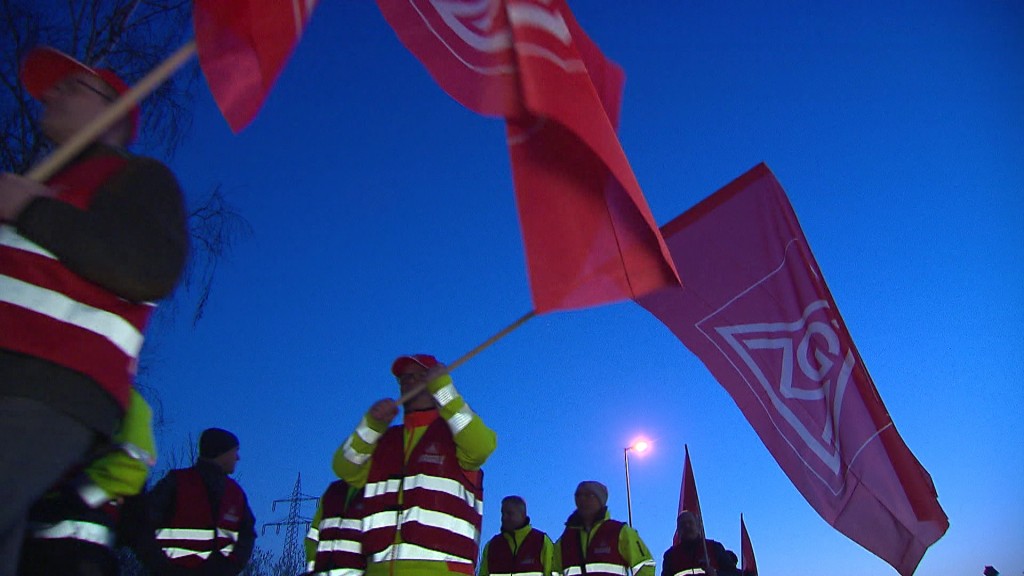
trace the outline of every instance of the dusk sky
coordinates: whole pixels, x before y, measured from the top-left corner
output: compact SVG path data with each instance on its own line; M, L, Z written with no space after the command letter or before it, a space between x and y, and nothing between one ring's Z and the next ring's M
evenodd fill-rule
M583 28L626 75L619 136L657 222L664 224L763 160L785 188L853 338L901 435L933 478L950 530L925 554L917 575L979 575L987 564L1008 575L1024 573L1024 390L1024 226L1024 2L888 2L849 3L677 2L569 2ZM445 94L395 36L372 1L323 2L260 115L242 134L232 135L204 85L198 88L191 134L171 161L193 206L218 184L253 229L220 265L205 315L194 329L186 319L192 295L179 294L179 316L158 321L149 341L147 383L158 389L168 423L160 440L165 456L210 425L228 428L242 439L238 479L247 492L259 525L284 519L286 507L271 511L271 501L288 497L299 472L305 494L319 495L332 479L331 456L373 401L398 394L388 369L395 355L425 351L451 362L532 308L502 121L476 115ZM485 467L484 540L499 530L501 497L517 493L526 499L533 525L558 538L581 479L606 483L612 517L627 519L623 448L640 435L654 441L652 452L629 460L634 525L659 561L672 540L685 445L689 445L708 535L739 553L739 514L744 514L762 575L896 575L887 564L827 525L795 489L722 387L666 327L637 304L629 302L536 317L453 373L467 402L498 434L498 448ZM257 544L279 553L283 538L269 531Z

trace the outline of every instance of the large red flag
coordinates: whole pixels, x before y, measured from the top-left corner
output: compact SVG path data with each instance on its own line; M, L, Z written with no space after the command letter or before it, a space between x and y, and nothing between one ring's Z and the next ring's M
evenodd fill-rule
M316 4L316 0L194 0L193 16L196 43L200 64L217 104L232 130L237 133L253 120L300 38Z
M949 521L939 504L931 478L903 442L879 396L830 293L785 194L769 169L762 163L662 228L667 242L683 274L684 289L667 289L640 299L640 303L662 321L703 362L732 397L778 463L804 497L829 524L894 566L902 575L912 574L927 548L945 533Z
M757 566L751 542L741 512L741 571L744 576L757 576Z
M380 9L404 45L424 64L439 85L462 104L479 113L505 117L521 225L523 232L535 310L540 313L561 309L579 308L639 296L666 286L678 286L678 279L670 257L615 133L623 80L622 70L607 60L579 26L563 0L486 0L478 1L436 0L377 1Z

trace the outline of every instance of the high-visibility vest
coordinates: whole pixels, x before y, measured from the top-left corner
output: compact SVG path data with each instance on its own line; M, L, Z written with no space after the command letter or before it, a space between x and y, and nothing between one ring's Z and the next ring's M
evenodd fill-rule
M93 379L125 409L138 358L143 343L144 329L155 306L149 303L130 302L72 272L49 251L19 234L13 226L5 224L0 226L0 326L18 328L0 330L0 348L38 358L69 368ZM82 209L87 208L99 187L125 165L127 159L120 156L102 156L82 161L62 171L46 184L59 192L57 199Z
M362 491L357 491L349 498L350 487L346 482L339 480L331 484L321 498L321 519L318 525L310 529L310 536L315 535L317 542L317 550L313 564L309 569L313 574L331 576L358 576L364 573L366 564L362 549L362 534L361 523L363 510Z
M187 568L198 568L213 554L220 554L228 558L232 556L243 516L248 512L244 492L232 478L225 477L225 485L219 508L215 514L211 509L209 496L199 471L194 468L172 470L176 485L175 508L171 519L156 531L156 538L165 555L175 564Z
M666 576L684 576L705 574L705 570L700 565L704 557L705 547L698 541L690 545L675 544L665 553L663 570ZM719 569L716 548L717 542L709 539L705 541L708 554L708 560L711 568Z
M631 567L618 549L620 532L624 524L614 520L605 520L596 530L588 543L585 557L581 552L580 530L567 527L560 538L560 546L563 576L577 576L584 573L590 576L627 576Z
M526 576L551 576L544 573L542 553L546 534L538 530L531 528L518 548L514 553L506 537L502 534L496 535L489 541L487 551L488 571L491 576L509 576L513 575Z
M438 561L474 566L478 555L483 506L483 470L473 473L476 483L459 464L452 434L444 420L438 419L429 425L405 461L403 447L403 426L393 426L383 434L374 453L364 493L363 549L369 563L397 560Z
M106 549L112 549L116 540L115 527L120 516L120 510L116 501L107 501L94 508L78 500L76 495L67 492L54 499L43 498L30 511L26 534L28 538L39 542L57 540L74 540Z

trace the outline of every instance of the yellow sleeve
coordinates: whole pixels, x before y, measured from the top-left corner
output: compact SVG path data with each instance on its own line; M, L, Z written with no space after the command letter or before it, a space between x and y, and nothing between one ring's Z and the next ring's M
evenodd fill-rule
M648 548L640 538L636 530L625 524L620 531L619 542L619 552L629 565L633 576L655 576L655 562Z
M559 573L560 571L555 569L554 557L555 551L554 545L549 537L545 533L541 554L541 559L543 575L547 576Z
M453 436L456 447L456 454L462 468L466 470L479 470L496 447L496 435L469 406L455 387L450 376L446 374L428 383L428 388L438 406L439 413L446 422Z
M152 411L145 399L133 389L130 395L128 406L120 427L112 439L115 450L96 459L86 467L85 473L92 482L112 498L136 495L142 490L149 472L149 467L155 463L156 448L152 425Z
M310 528L304 540L305 555L308 565L308 572L312 572L316 554L319 543L319 526L322 519L323 509L323 498L320 498L316 511L311 521Z
M336 475L347 482L350 486L361 488L366 485L373 453L381 436L387 429L387 423L375 419L367 412L354 431L336 451L333 457L332 466Z
M480 562L478 569L478 576L489 576L488 561L488 553L490 542L484 545L484 546Z
M553 544L552 563L552 571L556 574L561 574L563 571L561 553L561 537Z

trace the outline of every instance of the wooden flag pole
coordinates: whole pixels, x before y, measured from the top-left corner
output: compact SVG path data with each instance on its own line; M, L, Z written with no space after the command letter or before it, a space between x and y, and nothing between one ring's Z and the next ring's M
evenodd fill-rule
M49 179L69 161L77 155L139 102L151 93L196 53L196 47L194 39L185 44L150 72L133 87L122 95L108 107L101 114L63 143L41 162L32 168L25 176L37 182L43 182Z
M457 368L482 351L513 331L535 316L537 311L531 310L511 324L486 340L447 366L449 373ZM395 403L400 405L403 404L416 396L426 388L426 382L416 386L401 396Z

